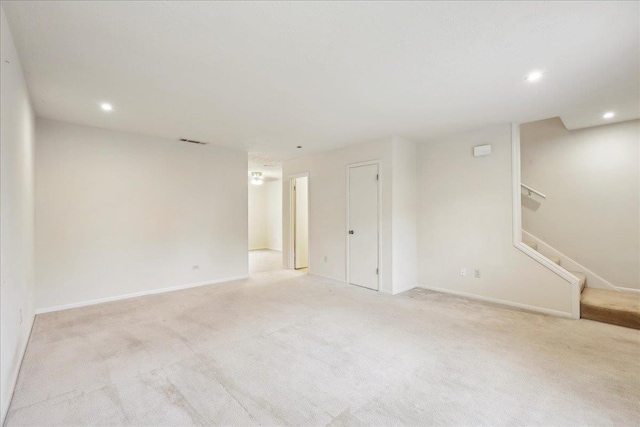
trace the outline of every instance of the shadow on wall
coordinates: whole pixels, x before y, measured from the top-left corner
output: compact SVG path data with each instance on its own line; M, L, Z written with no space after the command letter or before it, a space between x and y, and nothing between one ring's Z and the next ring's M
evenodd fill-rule
M524 194L521 194L521 203L522 207L523 207L534 212L538 210L541 205L541 203L529 196Z

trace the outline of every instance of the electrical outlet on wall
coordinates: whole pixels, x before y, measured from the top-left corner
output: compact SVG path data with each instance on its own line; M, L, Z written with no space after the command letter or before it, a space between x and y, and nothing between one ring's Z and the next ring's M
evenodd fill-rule
M460 273L460 275L464 277L465 275L466 277L467 270L466 272L466 268L462 267L464 268L461 268Z
M480 271L479 269L475 269L475 278L480 278L481 276Z

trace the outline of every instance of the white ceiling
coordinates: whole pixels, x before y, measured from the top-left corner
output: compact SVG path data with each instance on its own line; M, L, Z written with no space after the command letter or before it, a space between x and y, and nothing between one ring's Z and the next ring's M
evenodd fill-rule
M513 121L531 121L560 115L569 128L600 124L603 111L618 111L615 121L640 117L640 2L436 2L3 2L39 116L93 126L173 138L185 137L249 151L252 167L261 168L297 156L390 135L399 135L418 141L449 132ZM542 80L534 84L523 81L527 73L536 68L545 72ZM114 111L106 114L97 107L104 100L113 103Z

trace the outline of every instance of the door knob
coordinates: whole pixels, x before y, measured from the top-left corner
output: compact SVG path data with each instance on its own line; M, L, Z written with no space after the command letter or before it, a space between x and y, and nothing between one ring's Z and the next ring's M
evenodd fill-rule
M349 230L349 232L348 233L352 235L354 234L354 231L353 230Z

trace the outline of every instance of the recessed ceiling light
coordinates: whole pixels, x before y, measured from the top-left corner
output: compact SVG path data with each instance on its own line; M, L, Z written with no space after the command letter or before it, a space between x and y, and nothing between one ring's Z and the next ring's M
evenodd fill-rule
M101 103L100 106L102 110L107 111L112 111L113 109L112 105L108 103Z
M613 112L607 112L603 114L603 118L606 119L610 119L614 117L615 115L615 113Z
M531 71L533 72L529 73L526 79L526 81L530 82L534 82L537 81L541 79L543 74L541 71Z

